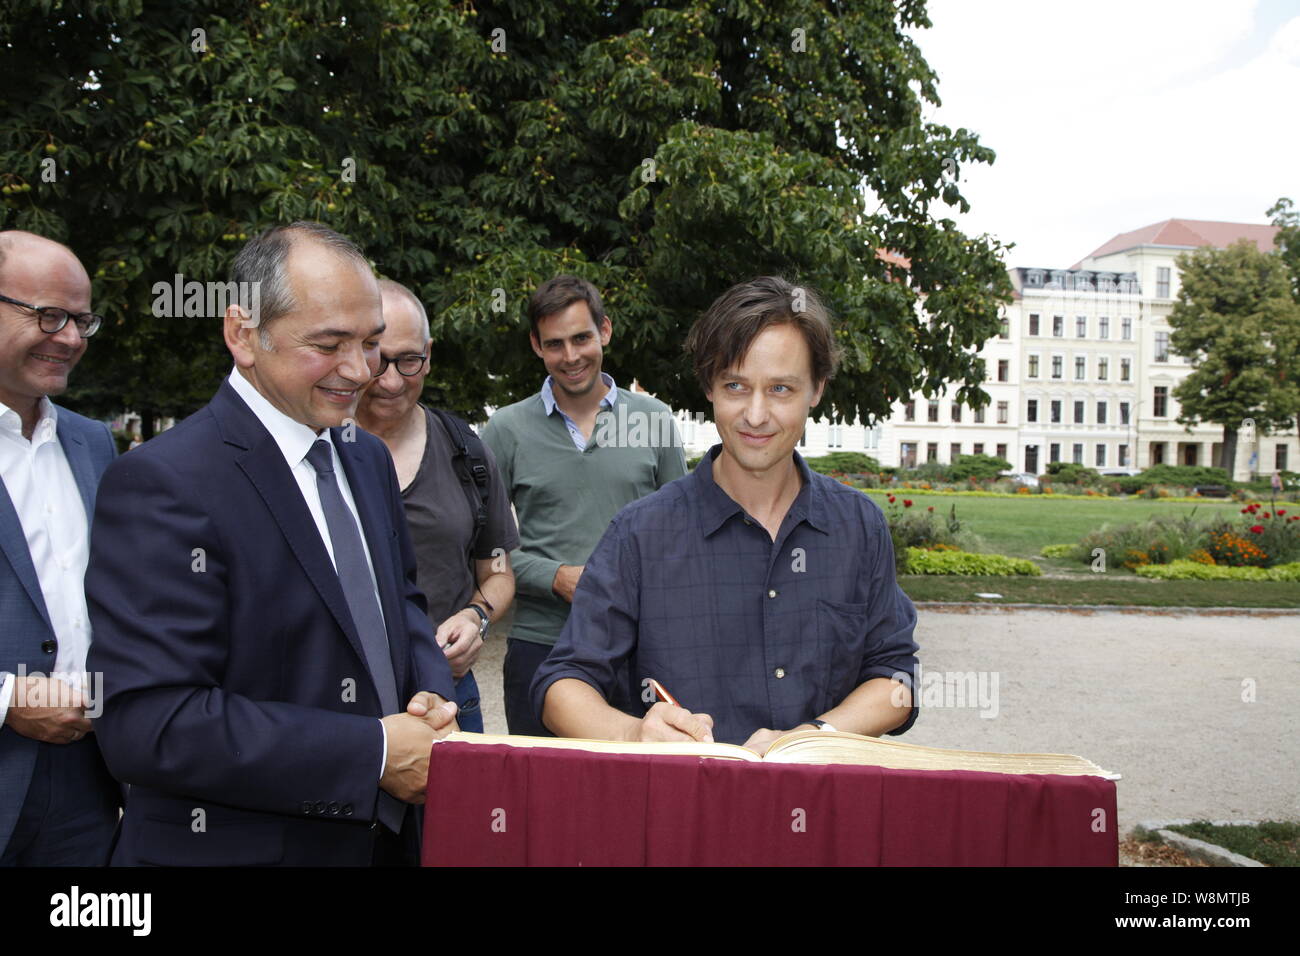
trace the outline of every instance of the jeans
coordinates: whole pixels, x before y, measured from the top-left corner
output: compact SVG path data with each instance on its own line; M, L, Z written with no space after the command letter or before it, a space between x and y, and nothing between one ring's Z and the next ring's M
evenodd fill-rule
M483 733L484 725L481 709L479 687L471 670L457 681L455 687L458 712L456 717L460 730L468 732Z

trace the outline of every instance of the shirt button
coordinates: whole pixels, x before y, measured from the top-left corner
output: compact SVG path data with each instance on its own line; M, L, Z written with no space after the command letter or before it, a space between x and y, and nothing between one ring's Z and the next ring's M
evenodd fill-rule
M773 589L768 591L768 598L775 598L777 595L777 591Z
M775 669L774 674L777 679L782 679L785 675L784 668L779 667Z
M41 649L44 654L53 654L57 649L57 640L46 640L41 643Z

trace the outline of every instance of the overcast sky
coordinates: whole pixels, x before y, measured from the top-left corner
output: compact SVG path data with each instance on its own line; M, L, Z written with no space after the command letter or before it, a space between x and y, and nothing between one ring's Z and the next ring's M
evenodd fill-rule
M928 117L952 128L967 127L998 154L995 164L961 169L962 190L973 208L965 217L950 211L966 233L987 233L1016 246L1007 256L1008 266L1068 267L1114 235L1170 218L1268 223L1265 212L1280 195L1300 199L1300 0L929 0L933 28L915 33L923 54L938 74L942 105Z

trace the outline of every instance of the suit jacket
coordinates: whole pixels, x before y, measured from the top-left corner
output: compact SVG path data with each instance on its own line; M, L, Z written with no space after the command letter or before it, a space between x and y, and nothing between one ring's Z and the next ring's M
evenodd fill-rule
M0 484L0 670L15 674L21 663L28 672L48 673L54 669L57 652L55 636L21 522L2 480ZM117 452L108 426L57 406L57 436L81 496L88 522L94 509L99 479ZM0 850L8 843L27 792L39 744L6 726L0 729Z
M115 865L369 865L383 756L382 708L334 566L280 448L229 383L224 382L208 407L121 458L104 474L95 515L86 588L95 637L90 660L104 675L104 708L96 729L110 770L131 787L112 860ZM421 689L455 700L451 674L428 620L394 469L383 442L358 428L348 442L334 436L373 562L401 704Z

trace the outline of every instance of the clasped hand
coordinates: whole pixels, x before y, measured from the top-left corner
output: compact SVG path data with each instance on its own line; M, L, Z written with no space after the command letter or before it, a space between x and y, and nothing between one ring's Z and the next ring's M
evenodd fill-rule
M405 713L388 715L382 718L387 739L387 756L379 787L398 799L411 804L424 804L430 751L433 742L459 729L455 719L457 705L431 692L419 692L409 701Z

